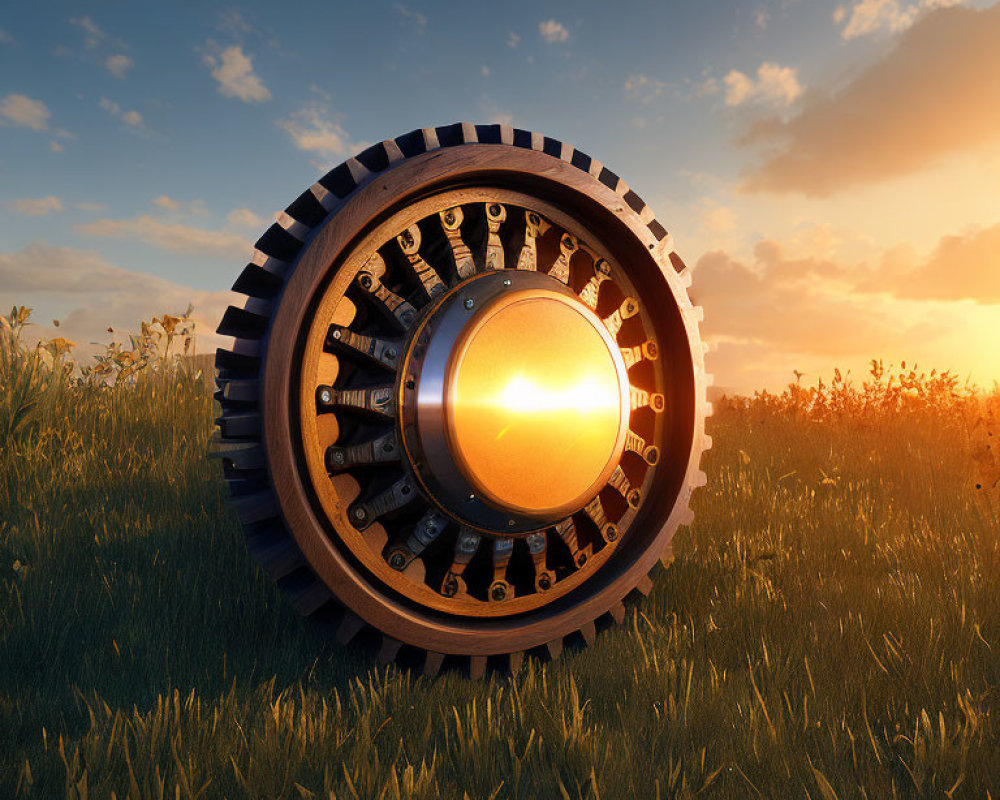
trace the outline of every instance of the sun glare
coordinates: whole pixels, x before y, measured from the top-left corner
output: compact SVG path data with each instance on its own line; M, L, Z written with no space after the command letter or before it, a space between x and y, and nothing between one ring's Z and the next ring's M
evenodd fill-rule
M599 380L594 376L587 376L570 385L551 383L543 384L523 374L514 374L495 398L495 406L516 413L542 413L558 411L584 414L607 409L617 409L621 401L617 389L606 381Z

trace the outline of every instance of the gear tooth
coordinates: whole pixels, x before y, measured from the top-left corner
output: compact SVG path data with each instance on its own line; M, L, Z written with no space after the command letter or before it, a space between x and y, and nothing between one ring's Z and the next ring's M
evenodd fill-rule
M336 633L337 640L343 645L348 644L365 626L364 621L352 611L345 609Z
M252 263L248 263L233 285L232 291L252 297L271 299L279 292L283 284L282 277L264 269Z
M707 401L703 403L703 416L708 417L712 416L714 412L714 408L711 402Z
M355 158L350 158L345 163L350 174L356 185L360 185L371 173L360 161Z
M294 588L286 588L286 592L293 606L300 615L307 617L315 613L332 598L332 594L326 586L317 579L313 578L303 582Z
M544 147L544 137L542 134L535 132L531 132L531 150L543 151Z
M619 196L624 197L630 191L630 187L623 179L619 177L617 184L614 190Z
M381 143L387 157L390 165L404 160L405 156L396 141L388 138Z
M644 596L648 596L652 590L653 586L652 581L648 575L643 575L637 583L635 588Z
M228 380L223 382L224 386L221 387L223 400L233 403L252 403L257 404L259 395L258 393L259 385L257 379L251 380Z
M232 445L220 439L212 442L218 447L211 452L211 457L225 460L232 464L235 469L243 471L267 468L263 448L258 444Z
M429 151L440 148L440 145L436 128L430 127L432 128L423 128L421 131L424 141L425 151Z
M292 538L285 533L278 524L274 524L263 531L246 537L247 546L251 555L272 580L277 581L289 575L298 569L308 566L301 552Z
M251 257L248 263L260 268L265 271L274 275L279 278L283 278L288 274L290 267L289 263L269 255L255 248Z
M554 661L558 658L562 651L563 645L563 640L561 636L551 640L545 644L545 647L550 659Z
M706 473L702 470L695 471L694 477L692 483L692 488L698 488L706 485L707 481L707 477Z
M572 162L574 151L574 147L562 141L560 151L560 159L568 163Z
M701 306L692 306L691 310L691 314L694 319L698 323L704 322L704 308Z
M580 627L579 632L588 646L592 644L596 637L596 627L594 621L589 621Z
M678 513L678 525L683 526L688 526L692 524L694 520L694 514L690 507L685 507Z
M240 520L244 525L278 517L280 513L280 509L273 494L269 489L255 494L250 494L232 498L231 502Z
M713 441L712 436L706 434L702 436L702 448L704 452L711 449L713 445Z
M445 656L441 653L429 650L426 654L423 671L426 676L433 677L439 673L443 664Z
M478 134L475 126L473 123L463 122L461 125L461 129L462 141L467 144L472 143L479 143Z
M259 359L255 357L246 355L222 348L217 348L215 364L216 369L230 371L236 373L254 374L259 371L260 363Z
M259 413L242 413L238 414L225 414L217 420L220 428L222 439L259 439L261 431L261 419Z
M596 159L592 159L588 170L589 174L595 178L598 178L604 168L603 163Z
M659 561L663 568L668 568L674 560L673 546L672 542L668 542L664 547L659 557Z
M656 219L655 214L650 205L645 205L639 215L641 221L648 226L648 224Z
M705 386L710 387L715 385L715 378L714 374L709 373L705 373L704 377L705 379Z
M514 141L514 130L512 126L504 124L500 124L500 131L501 143L507 145L513 145Z
M395 659L403 643L387 635L383 635L381 645L378 654L378 662L384 665L392 663Z
M692 276L690 269L686 268L678 274L681 280L682 285L687 289L691 287L693 281Z
M625 613L625 609L624 604L620 601L618 601L609 608L608 612L612 617L616 624L620 624L624 621Z
M216 332L221 335L244 339L261 339L266 331L269 317L230 305L226 310Z
M476 680L482 679L485 674L485 672L487 661L487 657L482 655L469 656L469 674L471 679Z
M509 654L508 659L509 670L512 675L519 673L523 663L524 655L523 651L517 651Z
M339 199L331 192L320 183L316 182L309 188L315 198L323 207L328 212L334 211L340 203Z
M703 341L701 344L702 356L706 355L710 352L710 347L709 343ZM714 376L706 373L705 376L706 381L706 385L711 385L714 380Z

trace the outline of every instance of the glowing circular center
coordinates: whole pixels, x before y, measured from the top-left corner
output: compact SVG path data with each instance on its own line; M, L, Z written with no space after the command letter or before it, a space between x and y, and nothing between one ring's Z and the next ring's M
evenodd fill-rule
M553 293L519 299L484 313L483 319L473 321L464 340L458 346L450 372L447 413L450 444L460 468L479 494L493 504L538 517L555 516L581 507L602 487L620 454L627 422L628 392L620 355L600 320L578 302Z

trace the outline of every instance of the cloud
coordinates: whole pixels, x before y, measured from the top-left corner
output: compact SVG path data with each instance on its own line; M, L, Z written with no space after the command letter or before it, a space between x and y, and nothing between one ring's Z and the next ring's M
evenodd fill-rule
M161 195L156 197L152 201L153 205L169 210L173 211L180 210L180 203L166 195Z
M891 291L896 297L920 299L969 300L982 304L1000 304L1000 223L991 227L960 236L949 236L942 238L930 258L925 262L907 270L897 268L889 278L877 276L865 287L873 290Z
M963 0L921 0L915 3L901 3L897 0L859 0L850 6L839 5L834 11L833 18L835 23L843 26L841 34L844 39L848 40L882 31L894 33L904 30L912 25L921 13L940 7L947 7L960 4Z
M944 237L930 256L921 260L911 253L887 251L870 263L847 263L820 256L793 257L784 244L768 239L758 241L750 258L738 258L721 249L704 254L695 264L692 297L705 308L704 336L715 352L710 356L710 370L718 374L720 383L737 386L741 391L788 382L792 368L828 375L834 366L861 368L871 358L918 360L940 368L979 371L980 380L992 379L996 364L989 357L989 347L976 346L1000 326L1000 223L994 227L961 236Z
M566 42L569 38L569 32L561 23L553 19L550 19L539 23L539 32L543 39L550 43L559 43Z
M56 141L52 140L49 145L50 151L54 153L62 153L65 149L63 145Z
M353 141L341 125L323 105L312 105L292 113L288 118L276 120L276 124L288 134L296 148L303 151L315 153L327 159L345 157L365 148L366 144Z
M255 229L261 228L269 223L267 219L254 213L250 210L245 208L233 209L228 213L226 219L229 224L236 227Z
M74 226L74 230L86 236L120 239L134 239L170 252L229 258L245 256L250 252L251 242L242 235L226 230L214 230L173 222L169 222L147 215L141 215L132 219L113 219L105 218Z
M628 77L624 85L625 92L628 99L645 103L649 102L662 93L666 86L664 82L648 76L644 74L633 74Z
M106 328L110 326L118 330L135 329L140 320L149 320L156 314L182 312L190 302L196 307L194 315L198 337L198 352L207 352L225 341L213 333L223 312L234 296L228 291L207 291L181 285L157 276L112 265L96 252L40 243L34 243L18 251L0 253L0 308L21 303L35 309L37 318L44 319L59 314L61 321L58 331L40 326L32 331L44 336L59 335L78 343L76 354L78 358L96 351L86 343L107 340Z
M425 16L419 12L415 12L402 5L397 3L394 7L396 11L404 20L408 22L412 21L418 35L422 35L426 32L427 20Z
M47 130L51 113L42 101L30 98L25 95L14 93L6 96L0 103L0 124L12 124L40 131Z
M782 106L788 106L801 96L803 90L798 80L796 69L779 65L772 62L764 62L758 67L755 79L735 69L731 70L723 79L725 90L725 104L732 107L751 102Z
M83 30L85 35L85 46L89 49L94 49L98 47L105 41L107 37L104 31L88 17L82 17L80 18L71 18L69 21Z
M119 53L108 56L104 63L108 71L116 78L123 79L128 71L134 64L134 60L123 54Z
M884 59L868 68L842 89L832 94L813 93L800 112L787 121L772 119L759 124L743 138L742 143L764 147L764 160L750 170L744 188L753 191L799 192L812 196L825 196L850 187L906 175L934 165L950 154L1000 141L1000 4L981 11L957 7L940 9L922 17L899 37L897 45Z
M705 231L712 234L727 233L737 229L737 215L730 207L722 205L706 196L699 199L698 210L699 226Z
M139 128L143 127L143 118L139 111L131 110L123 110L117 103L106 98L102 97L99 103L100 107L114 117L119 119L128 126L132 128Z
M507 46L513 49L519 48L518 47L522 38L516 33L512 31L508 34L506 42Z
M216 53L204 53L202 62L210 68L212 77L218 82L218 91L224 96L237 98L245 102L263 102L271 99L271 93L253 70L252 57L244 53L241 46L235 44ZM210 42L210 47L215 44Z
M29 216L43 216L53 212L62 211L64 207L59 197L50 195L39 198L24 198L8 201L5 205L22 214Z

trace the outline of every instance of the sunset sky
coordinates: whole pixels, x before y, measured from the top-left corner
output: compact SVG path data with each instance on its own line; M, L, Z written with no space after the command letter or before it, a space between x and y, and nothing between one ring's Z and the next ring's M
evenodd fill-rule
M692 294L706 308L704 330L718 384L740 391L782 387L797 368L811 380L840 366L859 376L870 357L952 369L987 386L1000 378L1000 4L946 0L743 0L659 3L599 2L408 3L374 2L287 4L10 3L0 13L0 307L32 305L41 336L58 330L80 344L106 340L105 327L134 328L139 319L195 305L204 351L220 341L212 333L253 241L274 216L324 171L370 143L416 128L459 121L504 122L563 139L608 164L654 207L695 276Z

